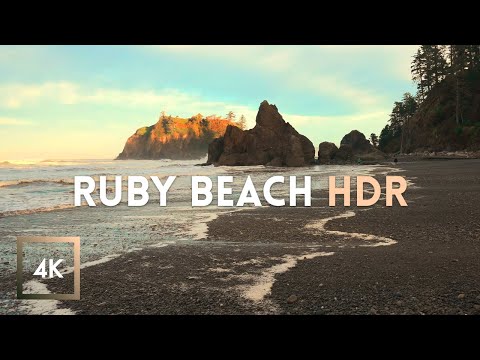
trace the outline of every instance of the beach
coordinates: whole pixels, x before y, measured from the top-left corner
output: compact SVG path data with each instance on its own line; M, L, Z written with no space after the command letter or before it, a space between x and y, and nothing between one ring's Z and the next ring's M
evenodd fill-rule
M232 209L207 208L199 210L188 208L186 198L179 195L177 203L184 206L160 209L156 203L131 212L126 206L118 206L113 213L104 207L67 208L33 213L25 212L0 218L0 233L2 257L2 275L0 279L1 308L3 313L114 314L395 314L480 314L480 227L478 223L480 194L480 160L431 160L403 162L381 166L322 166L295 169L235 168L235 175L263 179L275 172L288 175L318 174L324 179L328 174L347 175L372 174L382 182L386 174L404 175L410 183L405 198L409 207L385 207L384 200L369 208L356 208L353 197L351 207L329 207L324 183L317 183L312 193L312 207L271 207ZM15 301L14 237L27 234L53 236L81 236L82 242L81 301ZM54 293L66 292L67 281L48 281L48 291ZM194 171L228 173L231 169L207 167L200 169ZM64 279L71 280L72 274L68 272Z

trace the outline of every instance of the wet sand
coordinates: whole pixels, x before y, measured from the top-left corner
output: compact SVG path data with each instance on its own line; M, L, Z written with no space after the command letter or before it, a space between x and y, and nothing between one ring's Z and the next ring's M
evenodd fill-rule
M313 193L312 208L256 208L223 214L209 222L207 237L203 239L179 241L124 254L106 263L84 268L81 274L81 300L55 303L56 310L68 309L78 314L480 314L480 206L480 160L434 160L403 163L397 166L405 171L399 174L413 181L405 196L409 206L386 208L383 202L365 211L357 208L327 207L326 192ZM0 279L0 292L15 285L12 276ZM51 292L61 292L64 286L58 281L47 286Z

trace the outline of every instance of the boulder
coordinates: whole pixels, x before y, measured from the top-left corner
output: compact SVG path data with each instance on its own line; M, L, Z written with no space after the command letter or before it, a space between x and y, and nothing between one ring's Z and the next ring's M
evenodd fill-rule
M224 137L214 139L209 145L208 148L208 156L207 163L212 163L217 162L223 152L224 146Z
M372 163L379 162L385 160L385 155L379 150L374 147L366 138L364 134L356 130L354 130L345 135L341 141L341 145L335 156L335 160L338 162L356 162L358 161Z
M318 160L319 164L325 164L329 163L333 160L334 160L336 154L338 150L338 148L334 143L328 142L323 142L319 144L318 156Z
M289 123L285 121L275 105L263 101L260 105L257 115L255 128L248 130L243 130L234 126L228 126L223 137L214 140L209 146L208 163L216 165L236 166L255 165L282 166L296 167L309 165L314 163L315 150L311 141L306 137L298 133Z
M353 150L351 145L343 144L345 145L341 145L335 155L335 161L340 163L345 162L352 162L354 159L354 155Z
M362 154L371 152L376 150L372 144L366 138L364 134L356 130L354 130L344 136L341 141L341 145L350 145L352 150L354 154Z

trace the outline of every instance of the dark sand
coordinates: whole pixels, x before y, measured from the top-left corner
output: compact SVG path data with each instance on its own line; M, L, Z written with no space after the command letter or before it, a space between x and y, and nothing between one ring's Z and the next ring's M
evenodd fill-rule
M409 188L405 196L409 206L386 208L383 201L366 211L354 208L327 208L325 193L316 194L311 208L264 208L244 210L221 216L209 224L208 238L204 240L178 242L165 247L147 249L126 254L109 262L83 269L81 275L82 300L61 303L59 307L67 307L79 314L396 314L480 314L480 160L434 160L403 163L397 166L406 171L399 174L412 180L416 185ZM332 233L332 230L350 233L364 233L394 239L397 243L386 246L371 246L385 244L376 237L369 240ZM335 216L353 210L356 216L328 221L324 230L307 227L318 223L320 219ZM49 291L61 292L61 284L50 284Z

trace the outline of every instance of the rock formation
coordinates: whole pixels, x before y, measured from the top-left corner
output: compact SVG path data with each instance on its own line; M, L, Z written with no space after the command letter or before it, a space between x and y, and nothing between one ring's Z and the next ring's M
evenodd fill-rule
M364 134L356 130L354 130L349 133L345 135L341 141L341 145L338 152L336 156L337 160L346 162L350 161L375 162L385 160L385 155L379 150L372 145L369 140L367 140Z
M338 148L334 143L328 142L323 142L319 144L318 156L318 160L319 164L326 164L330 163L334 160L338 150Z
M353 130L344 136L341 141L340 145L350 145L354 154L362 154L376 151L372 144L366 139L365 135L357 130Z
M215 138L223 135L228 125L236 128L232 121L213 117L205 118L199 114L188 119L179 118L163 115L156 124L138 129L127 141L122 152L118 155L117 159L121 160L128 159L199 159L203 157L207 154L209 143Z
M357 163L358 161L370 163L379 162L385 160L385 155L371 144L362 133L356 130L354 130L345 135L341 141L341 145L338 149L335 144L328 142L323 142L319 144L318 161L319 164L336 164Z
M267 101L263 101L260 105L256 120L256 126L249 130L242 130L234 126L228 126L223 137L215 140L209 145L208 164L233 166L252 165L283 166L294 167L310 165L314 163L315 150L311 141L299 133L287 122L283 118L275 105L270 105Z

